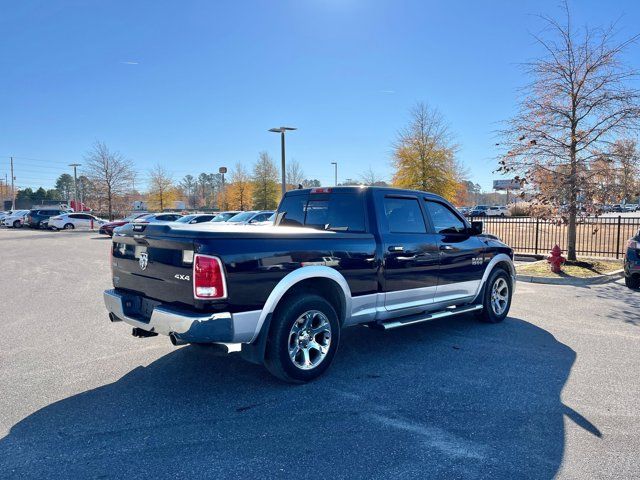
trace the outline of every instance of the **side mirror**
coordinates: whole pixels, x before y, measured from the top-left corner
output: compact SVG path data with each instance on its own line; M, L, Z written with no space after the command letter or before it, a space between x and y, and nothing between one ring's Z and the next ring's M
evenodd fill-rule
M481 221L472 221L471 224L471 228L470 230L472 235L479 235L483 233L483 222Z

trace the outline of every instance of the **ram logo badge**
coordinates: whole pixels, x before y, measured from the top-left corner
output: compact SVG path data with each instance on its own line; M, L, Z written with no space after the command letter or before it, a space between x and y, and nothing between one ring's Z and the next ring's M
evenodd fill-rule
M143 253L140 253L139 265L140 269L144 271L147 267L148 263L148 254L145 252L141 252Z

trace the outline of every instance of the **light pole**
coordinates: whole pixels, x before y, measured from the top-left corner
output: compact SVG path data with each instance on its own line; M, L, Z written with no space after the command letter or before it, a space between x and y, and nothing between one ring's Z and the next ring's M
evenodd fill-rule
M221 183L222 197L223 201L221 206L220 204L219 207L222 207L221 210L225 210L226 209L226 205L225 186L225 175L227 172L227 167L221 167L219 168L219 172L221 175Z
M338 165L337 167L337 162L331 162L332 165L334 165L334 186L337 186L337 171Z
M281 185L282 192L282 196L284 196L286 192L286 180L285 149L285 133L287 130L292 131L298 129L293 127L287 127L283 126L281 127L273 128L269 129L269 132L280 133L281 135L281 160L282 182L282 187Z
M69 166L73 167L74 173L74 196L75 206L74 211L78 212L78 200L77 179L77 167L82 165L77 163L72 163L74 164L69 164Z

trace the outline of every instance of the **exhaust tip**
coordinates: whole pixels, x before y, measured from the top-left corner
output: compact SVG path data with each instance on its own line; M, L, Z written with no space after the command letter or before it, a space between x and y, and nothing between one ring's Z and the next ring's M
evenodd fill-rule
M169 335L170 340L172 344L172 345L177 346L184 345L188 343L183 340L179 338L172 332Z
M118 322L123 321L113 313L110 312L109 314L109 318L111 322Z

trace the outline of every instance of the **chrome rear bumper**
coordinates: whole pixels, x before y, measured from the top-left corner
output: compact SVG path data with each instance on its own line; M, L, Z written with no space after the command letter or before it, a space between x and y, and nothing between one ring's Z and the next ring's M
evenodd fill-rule
M156 305L153 309L149 318L139 314L141 297L133 295L122 294L113 289L104 291L104 300L106 307L114 321L120 320L134 327L159 334L166 335L172 335L176 338L185 342L223 343L236 341L232 314L228 312L198 314L193 312Z

